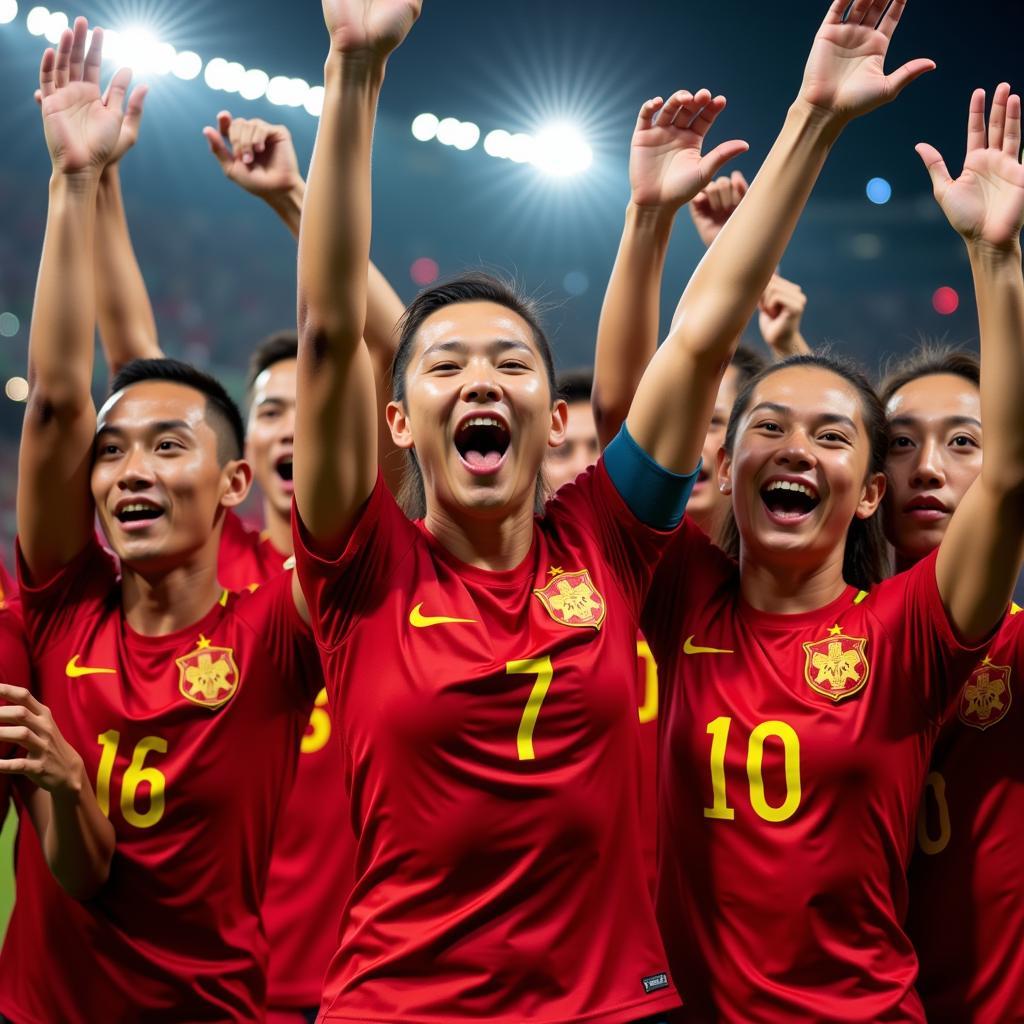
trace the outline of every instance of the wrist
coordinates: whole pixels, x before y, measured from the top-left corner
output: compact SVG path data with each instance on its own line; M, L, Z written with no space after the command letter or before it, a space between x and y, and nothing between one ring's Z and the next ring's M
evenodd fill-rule
M49 183L50 198L60 197L95 202L100 183L100 174L98 170L94 169L69 173L54 168Z
M332 83L360 84L380 87L385 74L387 58L376 53L364 51L350 51L340 50L333 44L325 63L325 85Z
M54 801L69 807L77 805L87 784L86 780L84 764L79 756L70 766L67 776L50 792Z
M1018 236L1003 244L995 244L983 239L975 238L964 238L972 266L997 268L1009 265L1017 269L1021 267L1022 251L1020 237Z
M818 135L823 142L830 146L836 141L849 120L845 115L817 106L798 96L788 110L787 121L813 137Z
M637 204L631 199L627 205L626 214L626 225L636 231L661 237L666 237L670 234L679 208L660 205Z

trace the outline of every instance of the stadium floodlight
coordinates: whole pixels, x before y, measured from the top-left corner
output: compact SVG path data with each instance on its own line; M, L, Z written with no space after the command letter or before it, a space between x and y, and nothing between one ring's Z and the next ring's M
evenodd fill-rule
M565 123L556 123L543 127L534 140L533 164L544 174L555 177L567 177L577 175L587 170L593 162L593 152L578 129L573 125Z
M63 12L53 12L48 17L43 35L51 43L55 45L59 43L61 37L64 31L69 28L69 20L67 15Z
M43 6L34 6L28 13L26 20L26 26L28 31L35 36L41 36L45 33L50 14L49 10Z
M222 80L221 87L225 92L237 93L240 89L246 73L245 67L238 62L228 62L224 70Z
M526 133L515 133L509 138L507 158L518 163L528 163L532 161L534 156L535 142L534 138Z
M208 87L214 90L222 90L224 78L228 62L223 58L219 57L215 57L207 63L204 74L204 79Z
M310 89L309 83L301 78L290 78L286 94L286 104L293 107L302 107L306 97Z
M265 95L269 80L269 75L261 69L255 68L246 71L242 78L239 93L243 99L255 100Z
M321 116L324 100L324 86L317 85L310 88L304 101L303 106L310 115L317 117Z
M510 133L502 129L497 129L488 133L484 140L484 150L489 156L500 159L508 159L510 150L512 137Z
M411 127L413 137L419 141L424 142L430 141L436 137L438 126L440 122L436 115L429 113L422 113L413 120Z
M446 117L440 121L438 127L436 135L437 141L446 146L454 146L455 142L458 137L461 126L461 122L457 119L453 117Z
M286 76L274 76L269 81L266 93L267 100L273 104L278 105L288 105L288 98L290 94L291 83L291 79Z
M455 148L461 151L467 151L473 149L477 144L480 138L480 129L475 123L469 122L462 122L459 127L454 139L453 144Z
M196 52L186 50L177 53L172 67L173 74L181 80L193 80L201 73L203 65L202 60Z
M11 22L16 18L18 11L18 7L17 0L0 0L0 24L6 24Z

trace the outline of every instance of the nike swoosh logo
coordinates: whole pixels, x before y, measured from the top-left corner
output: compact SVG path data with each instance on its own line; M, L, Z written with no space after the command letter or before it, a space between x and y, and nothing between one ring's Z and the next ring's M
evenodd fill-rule
M70 678L76 678L92 674L116 674L116 669L103 667L79 666L78 661L79 656L75 655L66 663L66 675Z
M478 620L445 616L427 616L422 613L422 603L415 606L411 611L409 615L409 621L412 626L418 628L422 628L445 624L462 624L474 623Z
M690 635L684 642L683 648L684 654L688 655L709 654L733 654L734 650L721 649L710 647L698 646L693 644L694 635Z

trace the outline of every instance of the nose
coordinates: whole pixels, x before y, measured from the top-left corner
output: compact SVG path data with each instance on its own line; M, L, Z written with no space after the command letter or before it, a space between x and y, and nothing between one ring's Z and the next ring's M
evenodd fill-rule
M787 436L785 443L776 451L775 460L778 465L797 470L803 471L814 467L817 461L807 435L801 430L795 430Z
M133 492L143 490L152 485L154 478L149 459L144 451L138 446L133 446L129 451L121 466L121 472L117 481L118 488L123 491Z
M920 445L911 482L913 486L920 488L938 488L943 486L945 482L945 477L939 444L933 440L929 440Z
M483 370L479 370L462 387L460 396L463 401L470 403L495 403L501 401L503 394L501 387L494 379L492 375Z

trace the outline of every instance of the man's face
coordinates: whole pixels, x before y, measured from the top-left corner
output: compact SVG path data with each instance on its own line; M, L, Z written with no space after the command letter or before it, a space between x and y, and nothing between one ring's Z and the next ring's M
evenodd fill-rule
M600 453L596 427L591 405L588 401L576 401L568 405L568 421L564 443L548 452L544 465L544 476L552 491L556 491L564 484L570 482L596 462Z
M289 516L293 491L292 473L296 387L296 359L284 359L272 364L258 376L253 386L246 435L246 457L252 467L255 481L275 512L285 517Z

